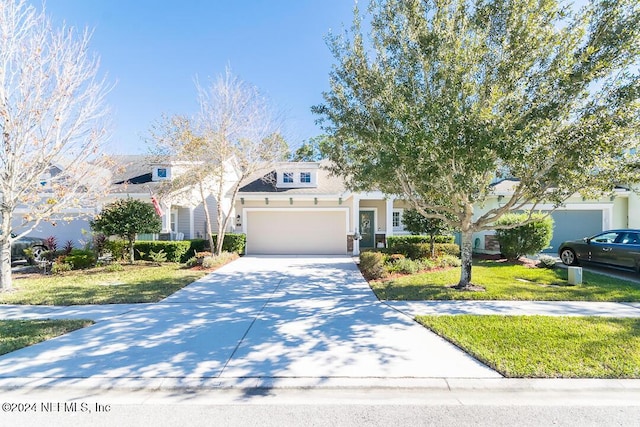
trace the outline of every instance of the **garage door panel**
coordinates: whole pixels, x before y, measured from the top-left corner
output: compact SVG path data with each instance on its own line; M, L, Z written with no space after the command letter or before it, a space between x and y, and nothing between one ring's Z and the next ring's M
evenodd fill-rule
M594 235L602 231L603 217L603 210L568 210L555 210L551 215L554 221L554 230L552 239L550 252L557 252L561 243L568 240L575 240Z
M346 254L346 211L298 211L266 210L264 211L247 211L247 254Z

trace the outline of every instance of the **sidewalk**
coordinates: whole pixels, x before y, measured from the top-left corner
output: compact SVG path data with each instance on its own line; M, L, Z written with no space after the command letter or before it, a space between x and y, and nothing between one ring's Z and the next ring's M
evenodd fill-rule
M244 257L155 304L130 304L59 307L0 305L0 319L81 318L97 321L95 325L0 357L0 390L30 390L50 387L89 390L185 390L322 388L411 388L449 392L456 390L492 390L533 392L590 390L632 394L640 400L640 380L507 379L415 322L413 318L420 314L476 314L640 317L640 303L543 302L515 301L378 301L349 258L256 258Z

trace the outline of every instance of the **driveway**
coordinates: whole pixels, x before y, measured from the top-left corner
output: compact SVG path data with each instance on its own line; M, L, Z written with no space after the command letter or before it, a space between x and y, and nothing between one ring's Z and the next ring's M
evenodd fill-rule
M378 301L360 274L352 259L347 257L243 257L190 285L159 303L123 307L120 315L102 315L95 325L0 357L0 386L79 385L109 387L278 386L293 384L297 386L342 385L370 382L392 385L408 379L423 380L442 378L499 378L500 375L416 323L409 317Z

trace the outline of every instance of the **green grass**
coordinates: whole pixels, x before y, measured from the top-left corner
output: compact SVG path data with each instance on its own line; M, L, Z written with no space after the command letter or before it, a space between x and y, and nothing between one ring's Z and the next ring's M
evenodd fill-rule
M0 355L59 336L78 329L91 325L93 322L89 320L0 320Z
M380 299L401 300L535 300L558 301L640 301L640 284L594 273L583 271L583 284L575 286L567 286L567 270L558 268L553 270L489 261L474 262L472 273L472 283L483 287L487 290L478 292L453 290L449 287L459 282L460 268L422 273L390 279L371 282L371 287Z
M417 316L418 321L507 377L550 378L640 378L640 319L588 317L501 316L458 315L454 316Z
M24 278L15 277L13 281L13 292L0 293L0 304L67 305L157 302L205 275L208 272L180 268L179 264L166 264L159 266L138 265L125 265L123 271L109 272L102 268L75 271L59 275L30 275Z

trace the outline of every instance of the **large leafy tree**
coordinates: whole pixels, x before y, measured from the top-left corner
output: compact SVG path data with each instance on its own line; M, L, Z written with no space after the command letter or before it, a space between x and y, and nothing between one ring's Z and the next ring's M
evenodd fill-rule
M345 176L350 189L376 189L405 198L422 216L444 220L461 233L462 268L458 288L468 288L471 283L473 232L513 226L494 224L505 213L526 209L534 211L541 201L558 206L577 191L590 198L611 191L614 185L638 179L637 171L629 166L638 160L633 149L638 147L639 101L638 55L640 47L640 7L636 0L599 0L578 11L552 0L372 0L365 16L356 7L353 25L345 34L329 37L329 44L336 59L324 103L313 108L333 142L329 151L334 173ZM478 214L475 210L492 196L492 181L502 173L517 177L512 194L499 206ZM362 29L370 26L369 38Z
M21 0L0 0L0 260L0 290L8 290L12 288L11 265L11 245L13 240L29 233L43 221L67 219L70 208L91 206L108 186L110 178L100 153L100 148L108 135L104 124L108 111L105 106L104 99L110 88L99 76L99 60L89 51L90 33L66 27L55 28L45 14Z
M95 231L102 233L108 236L118 236L126 240L128 244L130 262L134 263L134 245L137 234L144 233L156 233L161 231L161 221L154 208L151 204L130 198L118 200L105 206L99 215L90 222L91 228Z

